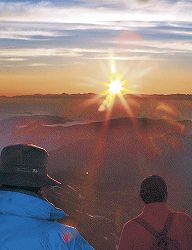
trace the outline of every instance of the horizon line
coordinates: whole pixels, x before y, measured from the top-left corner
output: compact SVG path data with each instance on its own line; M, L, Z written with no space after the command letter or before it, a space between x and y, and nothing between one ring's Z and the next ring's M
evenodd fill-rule
M91 92L79 93L68 93L64 92L62 93L50 93L46 94L38 93L30 94L12 95L0 95L0 98L8 98L25 97L45 97L49 96L49 97L69 96L77 96L94 95L98 95L102 96L102 95L95 93ZM171 93L165 94L161 93L157 94L157 93L152 94L140 93L142 94L134 93L127 93L123 95L125 96L129 96L127 95L136 96L192 96L192 93Z

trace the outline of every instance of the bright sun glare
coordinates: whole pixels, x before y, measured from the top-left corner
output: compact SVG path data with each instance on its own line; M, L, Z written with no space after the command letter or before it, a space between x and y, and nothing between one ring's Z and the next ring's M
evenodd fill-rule
M107 82L101 83L108 88L102 92L102 95L105 97L98 110L101 112L104 111L109 110L109 112L111 112L116 98L119 98L123 106L127 109L128 109L127 105L126 100L124 97L124 96L128 91L128 89L124 86L127 85L127 81L125 80L124 79L124 75L116 70L115 62L111 62L110 67L111 71L109 77L109 81Z
M110 94L117 94L121 93L122 89L123 89L122 86L122 82L118 80L113 80L109 85L109 90Z

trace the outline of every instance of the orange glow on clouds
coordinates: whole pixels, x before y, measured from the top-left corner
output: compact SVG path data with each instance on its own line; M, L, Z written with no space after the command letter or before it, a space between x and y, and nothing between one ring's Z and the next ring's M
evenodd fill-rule
M48 67L44 66L33 67L26 69L26 67L1 69L0 74L0 95L6 95L10 96L15 95L30 94L43 93L41 94L56 93L86 93L90 92L95 93L100 93L102 89L101 85L99 86L98 82L106 79L103 73L103 62L99 61L89 62L82 64L74 64L63 66ZM144 62L137 63L135 62L129 61L124 63L124 70L133 69L130 75L128 73L129 89L130 93L145 94L164 94L181 93L192 94L192 74L186 69L175 69L169 65L169 67L164 68L162 63ZM151 70L145 73L145 72L140 65L147 65ZM117 80L123 80L122 76L118 76ZM113 66L110 70L115 72ZM113 81L112 77L109 81Z

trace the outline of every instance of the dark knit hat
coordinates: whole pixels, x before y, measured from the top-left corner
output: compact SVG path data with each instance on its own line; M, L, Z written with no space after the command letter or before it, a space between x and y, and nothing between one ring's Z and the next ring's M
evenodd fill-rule
M1 153L0 172L0 184L18 186L33 187L54 186L62 183L55 180L48 175L46 165L47 165L48 155L47 151L44 149L35 145L29 144L18 144L14 145L11 145L4 148Z

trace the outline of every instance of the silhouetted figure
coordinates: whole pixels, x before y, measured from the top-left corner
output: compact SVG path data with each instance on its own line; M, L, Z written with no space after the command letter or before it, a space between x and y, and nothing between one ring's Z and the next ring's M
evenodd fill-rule
M0 184L2 184L0 191L0 249L15 250L94 250L83 238L76 229L63 224L58 223L57 221L65 216L64 212L60 209L57 208L43 197L40 192L42 187L49 187L59 185L60 183L52 178L47 174L46 167L48 156L47 152L42 148L32 145L19 144L6 147L1 151L0 179Z
M192 250L192 221L191 217L186 214L182 212L175 212L169 209L166 203L168 195L166 182L160 177L154 175L150 176L143 180L140 190L140 196L145 204L143 211L135 218L127 222L124 226L121 236L119 246L119 250L156 250L160 249L169 250Z

